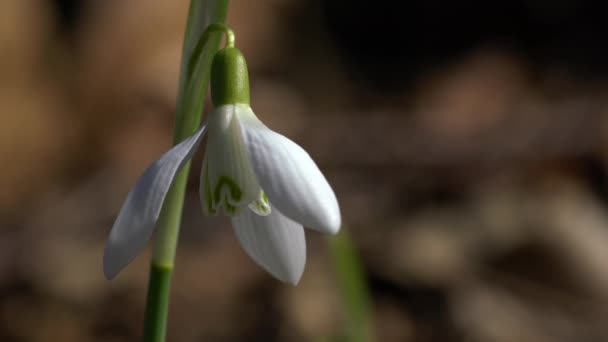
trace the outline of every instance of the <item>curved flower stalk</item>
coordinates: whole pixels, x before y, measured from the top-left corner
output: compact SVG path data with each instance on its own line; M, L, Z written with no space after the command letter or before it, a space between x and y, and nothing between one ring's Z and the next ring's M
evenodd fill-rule
M324 176L309 155L296 143L266 127L255 115L249 104L249 82L245 59L232 41L214 57L211 73L212 99L215 107L206 120L194 134L167 152L146 170L129 194L112 229L104 250L104 273L109 280L114 277L139 254L154 231L167 193L179 170L190 160L207 132L208 141L200 179L200 194L203 211L208 215L216 215L221 212L230 217L237 238L244 249L259 265L281 281L297 284L304 270L306 249L303 226L331 234L337 233L342 222L336 196Z

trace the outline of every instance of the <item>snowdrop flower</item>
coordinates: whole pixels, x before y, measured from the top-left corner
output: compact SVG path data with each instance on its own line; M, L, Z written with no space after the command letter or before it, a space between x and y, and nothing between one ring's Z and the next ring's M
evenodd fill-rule
M337 233L341 224L340 210L334 192L309 154L294 142L266 127L256 116L249 105L249 81L245 59L239 50L228 46L218 52L214 58L211 75L212 99L215 107L201 126L194 134L167 152L147 169L130 192L113 226L104 250L104 272L108 280L112 278L138 255L153 232L170 185L180 170L192 157L206 132L208 137L207 146L200 179L200 195L203 212L208 215L224 214L230 217L237 239L250 257L280 281L297 284L304 270L306 249L303 226L331 234Z

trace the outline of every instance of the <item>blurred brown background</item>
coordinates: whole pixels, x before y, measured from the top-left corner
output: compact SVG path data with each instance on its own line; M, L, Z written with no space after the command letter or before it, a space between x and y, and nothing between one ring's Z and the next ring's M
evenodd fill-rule
M345 222L361 253L372 294L376 341L581 342L608 341L608 175L608 5L603 1L377 1L232 0L228 19L250 64L253 108L265 123L303 145L317 161L337 192ZM150 253L142 255L113 282L103 279L101 265L103 244L122 201L142 170L170 146L180 53L188 1L3 0L0 12L0 165L0 341L134 341L140 337ZM172 295L169 341L327 341L340 334L342 316L324 236L308 231L308 268L297 288L283 285L263 272L240 249L225 218L203 219L198 202L199 154L189 188Z

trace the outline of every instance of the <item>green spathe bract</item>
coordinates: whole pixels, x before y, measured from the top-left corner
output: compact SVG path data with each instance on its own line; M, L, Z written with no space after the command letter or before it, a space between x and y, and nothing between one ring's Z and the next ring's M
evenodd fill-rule
M232 47L227 47L217 52L213 60L211 71L211 95L214 107L217 107L228 104L250 104L249 78L246 61L243 55L239 49Z

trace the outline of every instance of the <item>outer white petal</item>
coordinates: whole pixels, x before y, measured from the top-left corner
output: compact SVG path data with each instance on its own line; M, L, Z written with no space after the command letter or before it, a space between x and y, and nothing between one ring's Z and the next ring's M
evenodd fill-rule
M306 258L306 247L303 226L282 215L276 208L272 207L270 214L266 216L260 216L247 209L231 218L236 235L242 246L250 257L254 259L259 265L281 281L293 284L297 284L303 272Z
M341 217L338 203L335 194L317 166L306 151L289 139L271 130L261 123L248 106L239 106L237 111L243 131L244 142L247 147L258 182L274 207L293 220L303 224L304 226L328 233L334 234L338 232L341 225Z
M137 256L150 237L155 227L167 193L176 175L191 158L206 130L206 123L194 134L167 152L159 159L147 168L127 197L113 226L105 246L103 260L103 267L106 278L112 279L128 264Z

